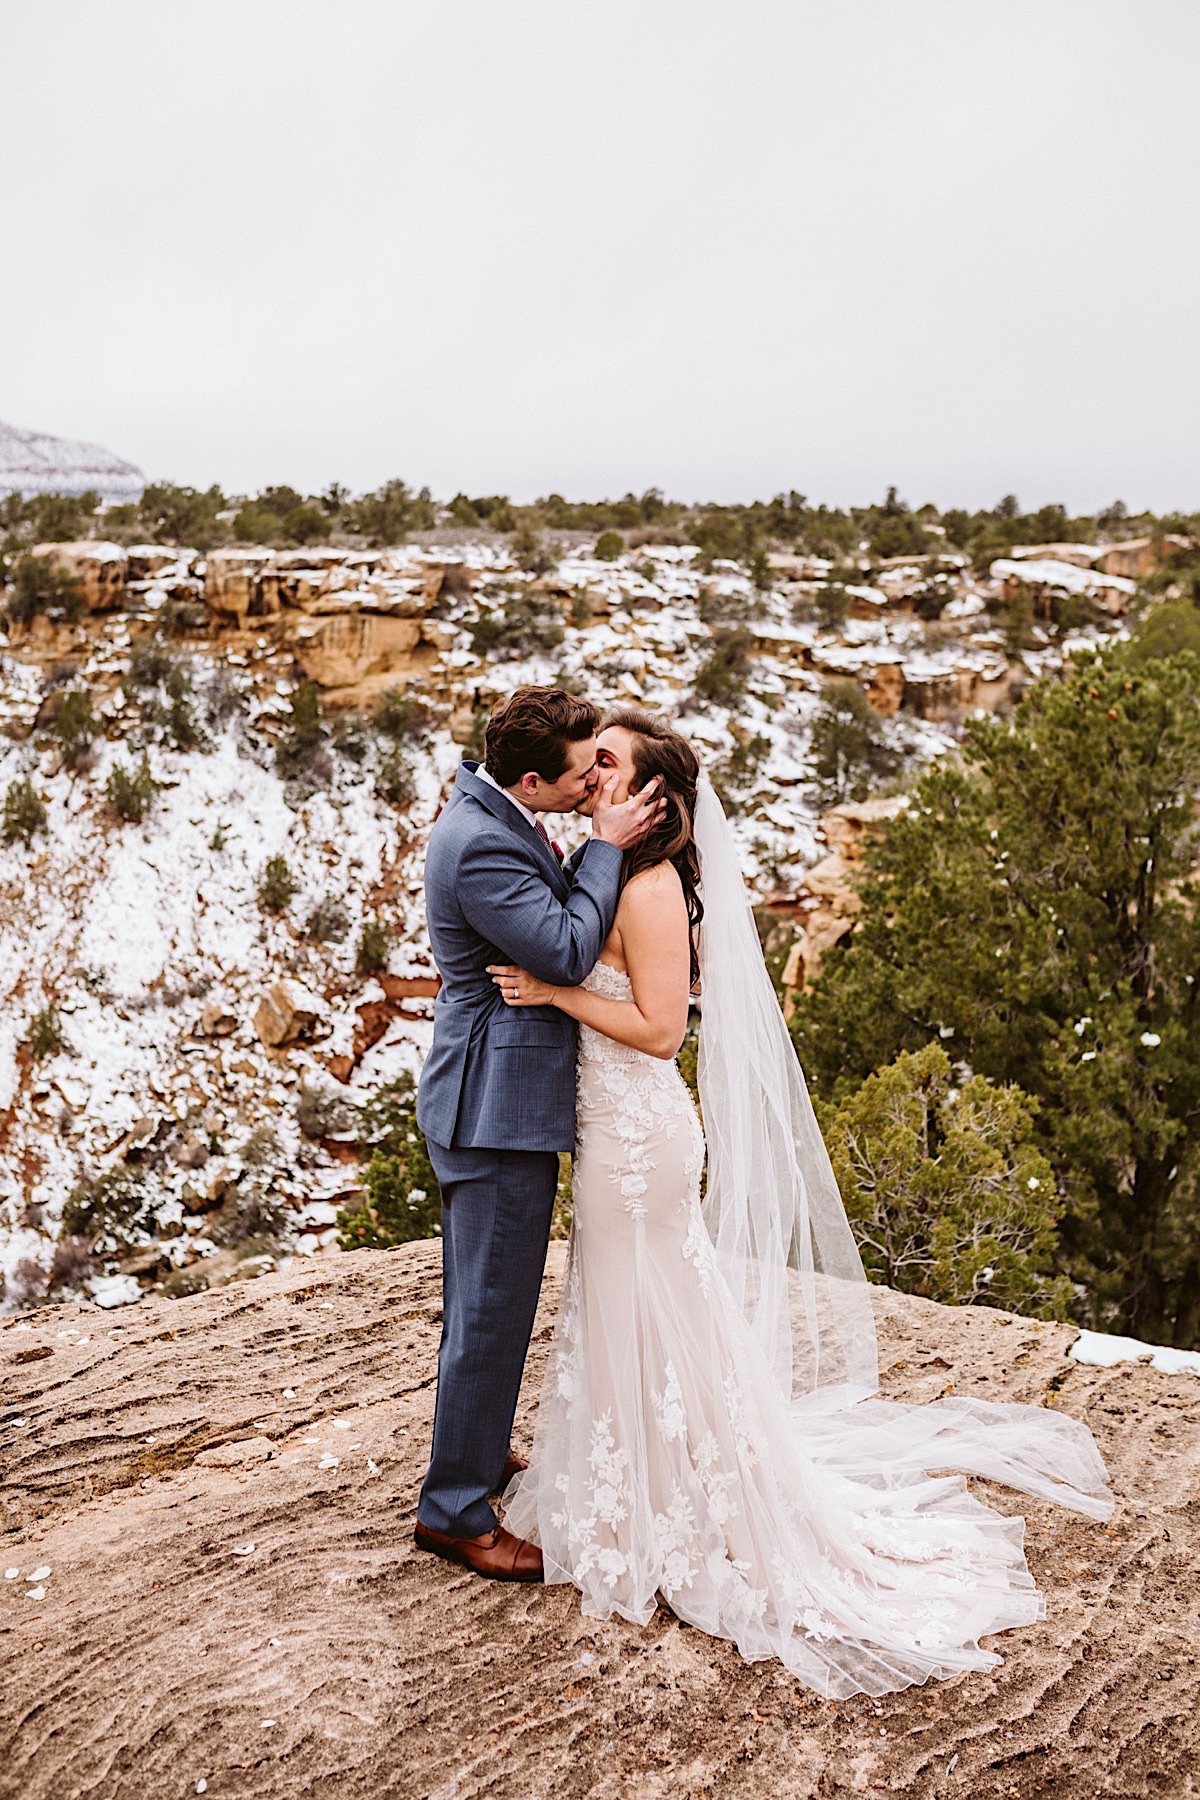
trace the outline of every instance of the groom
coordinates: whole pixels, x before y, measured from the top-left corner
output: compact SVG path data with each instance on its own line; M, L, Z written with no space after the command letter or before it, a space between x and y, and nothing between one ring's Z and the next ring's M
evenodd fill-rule
M442 1192L443 1320L431 1461L419 1498L415 1539L418 1546L496 1580L541 1581L541 1550L501 1528L487 1498L526 1465L511 1453L509 1438L541 1284L558 1176L558 1152L572 1150L575 1136L575 1024L553 1006L509 1010L487 972L489 964L517 964L555 985L577 985L589 973L611 928L619 896L623 853L655 823L662 806L652 785L619 806L607 800L616 775L601 783L596 758L597 710L588 702L554 688L519 688L487 724L485 764L463 761L449 802L431 832L424 886L431 945L443 983L436 1006L432 1047L420 1080L417 1115ZM565 873L540 815L573 811L598 790L589 842Z

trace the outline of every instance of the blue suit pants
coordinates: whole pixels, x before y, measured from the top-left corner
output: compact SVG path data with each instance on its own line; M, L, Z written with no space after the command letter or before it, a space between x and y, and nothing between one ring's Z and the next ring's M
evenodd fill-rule
M418 1500L418 1520L429 1528L463 1538L490 1532L497 1520L486 1496L496 1488L506 1455L542 1281L558 1177L556 1152L450 1148L428 1141L428 1151L441 1188L443 1245L443 1318L431 1462Z

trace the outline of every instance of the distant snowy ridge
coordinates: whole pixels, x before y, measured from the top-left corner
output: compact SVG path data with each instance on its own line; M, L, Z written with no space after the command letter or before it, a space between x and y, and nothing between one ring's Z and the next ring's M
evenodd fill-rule
M18 493L24 497L51 492L77 495L89 490L97 491L106 502L122 502L139 500L146 484L144 473L137 467L97 445L17 428L0 422L0 495Z

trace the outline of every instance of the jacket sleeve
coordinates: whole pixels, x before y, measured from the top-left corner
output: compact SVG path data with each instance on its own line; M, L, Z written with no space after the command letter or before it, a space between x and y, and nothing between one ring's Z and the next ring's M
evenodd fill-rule
M562 903L539 871L532 855L524 852L514 834L505 832L500 842L492 832L472 838L463 851L457 871L458 900L465 918L484 940L495 945L500 960L519 965L539 979L561 986L577 986L592 969L612 926L619 896L622 852L601 840L590 840L577 865L569 898Z

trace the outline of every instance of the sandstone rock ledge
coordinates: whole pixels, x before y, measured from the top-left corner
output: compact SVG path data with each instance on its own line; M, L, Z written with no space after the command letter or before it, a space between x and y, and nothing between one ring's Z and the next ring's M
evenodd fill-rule
M0 1329L0 1564L20 1575L0 1582L0 1795L6 1800L152 1800L204 1791L210 1796L525 1800L804 1796L1187 1796L1200 1790L1197 1600L1200 1539L1200 1385L1139 1366L1087 1369L1066 1359L1072 1329L876 1293L887 1393L926 1400L947 1389L1060 1405L1092 1422L1122 1502L1108 1528L1029 1502L1029 1550L1050 1611L1042 1625L998 1641L1007 1659L1000 1671L875 1702L822 1703L772 1663L752 1665L661 1611L646 1630L582 1619L574 1592L487 1585L413 1550L410 1534L432 1410L440 1300L436 1245L382 1253L361 1252L173 1302L156 1300L116 1316L85 1307L46 1308ZM527 1442L564 1260L554 1246L517 1431Z

